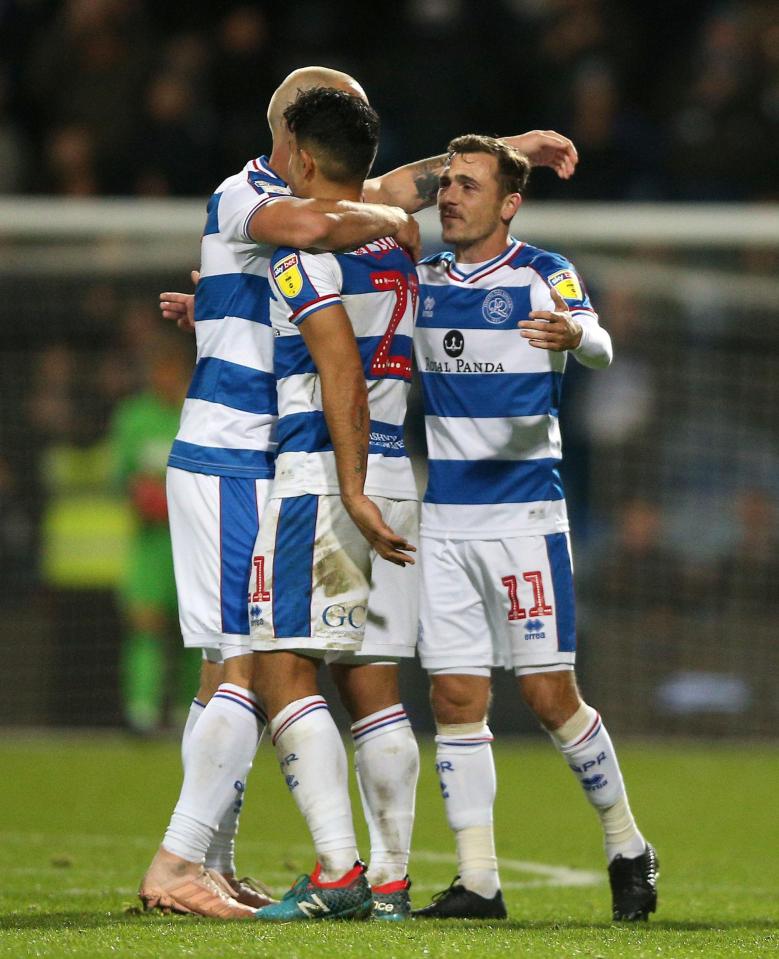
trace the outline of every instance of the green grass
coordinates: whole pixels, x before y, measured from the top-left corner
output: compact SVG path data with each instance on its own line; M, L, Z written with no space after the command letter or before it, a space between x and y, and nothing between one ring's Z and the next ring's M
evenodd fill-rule
M323 923L275 927L134 914L134 889L160 838L177 793L180 771L176 745L134 743L121 738L8 737L0 753L0 957L174 957L368 957L375 959L414 957L646 957L670 959L779 955L779 857L777 853L778 753L772 748L636 745L621 748L622 764L641 827L657 846L661 862L660 911L647 925L620 927L608 923L609 900L597 821L553 748L538 741L504 742L495 746L500 788L496 816L504 889L511 919L502 923ZM271 751L264 743L252 772L241 829L239 868L263 878L280 891L313 863L302 822L284 787ZM414 903L420 905L455 874L451 839L444 821L430 751L424 750L412 865ZM583 885L560 885L564 867Z

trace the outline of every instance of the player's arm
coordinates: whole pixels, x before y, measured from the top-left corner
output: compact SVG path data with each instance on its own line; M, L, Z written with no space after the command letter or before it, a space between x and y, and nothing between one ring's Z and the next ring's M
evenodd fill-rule
M441 173L446 162L446 153L400 167L386 174L366 181L364 187L364 199L373 203L387 203L401 208L409 213L414 213L435 203ZM535 130L527 133L500 138L506 143L528 156L532 165L552 168L561 179L568 179L573 175L579 157L573 141L556 132Z
M590 310L578 310L567 303L553 286L549 291L555 310L535 310L529 313L529 319L518 322L522 337L528 339L531 347L558 352L571 351L579 362L590 368L604 368L610 365L613 355L611 339L607 331L600 326L594 313Z
M361 359L350 321L342 304L337 304L317 311L300 323L300 330L320 376L323 410L334 450L341 497L346 509L362 534L379 555L399 565L415 562L406 552L414 549L384 523L379 509L364 493L370 432L370 415L366 383Z
M285 197L265 204L255 211L248 224L247 233L255 242L277 246L287 246L299 249L314 249L330 251L351 250L382 237L393 237L402 246L406 248L415 260L421 256L421 246L418 223L400 207L373 203L361 203Z

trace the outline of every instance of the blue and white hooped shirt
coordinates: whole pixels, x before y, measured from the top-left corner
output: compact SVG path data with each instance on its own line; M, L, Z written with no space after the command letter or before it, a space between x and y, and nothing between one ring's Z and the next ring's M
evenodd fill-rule
M584 365L605 366L611 359L610 338L600 325L575 267L563 257L511 239L506 250L489 262L458 267L452 253L440 253L419 263L420 305L415 336L415 353L422 380L429 463L429 481L422 508L422 534L435 537L482 539L567 531L567 513L559 469L562 453L558 416L566 354L532 347L516 326L534 310L556 310L549 289L558 291L583 329L582 343L573 353Z
M418 499L403 432L411 373L413 328L418 296L417 274L412 261L392 238L383 238L349 253L311 253L280 247L272 256L270 273L273 295L270 312L275 342L275 365L279 406L277 470L272 495L281 497L311 494L339 494L334 451L323 413L319 376L299 328L312 314L339 303L343 305L354 330L367 382L371 422L365 493L397 499Z
M180 427L169 457L169 465L184 470L212 475L270 479L274 475L275 427L277 416L276 386L273 371L273 337L269 315L270 288L266 272L274 247L254 242L246 231L254 213L269 203L281 201L292 195L289 187L269 166L266 156L249 161L242 171L226 179L208 201L206 224L201 245L201 277L195 292L196 367L182 411Z

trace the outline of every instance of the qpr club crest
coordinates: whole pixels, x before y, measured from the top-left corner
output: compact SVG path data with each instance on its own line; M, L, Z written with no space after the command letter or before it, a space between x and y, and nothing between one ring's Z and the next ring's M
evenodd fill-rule
M509 294L505 290L497 288L491 291L487 294L483 302L482 309L482 313L487 322L494 325L500 325L507 321L511 316L513 309L513 303Z

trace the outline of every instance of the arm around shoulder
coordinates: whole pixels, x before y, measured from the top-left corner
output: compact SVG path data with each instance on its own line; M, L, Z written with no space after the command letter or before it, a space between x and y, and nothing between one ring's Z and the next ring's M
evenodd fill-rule
M406 246L418 245L418 228L413 220L398 208L375 204L286 197L263 206L252 215L248 225L248 235L257 243L305 249L316 249L330 251L351 250L385 236L395 237L400 244Z

